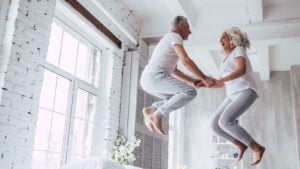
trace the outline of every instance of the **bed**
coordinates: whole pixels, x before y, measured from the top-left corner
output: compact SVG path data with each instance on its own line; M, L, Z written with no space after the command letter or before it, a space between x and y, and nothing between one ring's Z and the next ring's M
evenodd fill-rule
M100 157L91 157L83 159L74 162L67 164L60 169L143 169L141 168L129 165L122 165L112 160L106 159L104 159Z

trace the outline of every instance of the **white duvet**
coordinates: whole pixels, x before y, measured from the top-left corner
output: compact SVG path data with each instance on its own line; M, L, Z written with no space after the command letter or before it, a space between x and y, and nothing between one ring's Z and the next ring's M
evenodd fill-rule
M61 168L62 169L141 169L141 168L133 166L126 165L122 165L112 160L100 158L101 157L89 157L91 158L82 159L75 162L70 163Z

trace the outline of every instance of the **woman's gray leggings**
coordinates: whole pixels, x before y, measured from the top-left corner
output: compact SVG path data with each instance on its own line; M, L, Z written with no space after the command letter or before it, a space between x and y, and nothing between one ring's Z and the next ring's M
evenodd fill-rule
M212 128L215 133L231 142L235 141L233 140L238 140L248 146L253 140L251 136L247 133L247 131L242 128L239 124L235 123L235 120L247 110L254 102L258 96L257 95L255 91L251 89L247 89L242 91L235 94L231 97L227 97L223 102L218 108L212 121Z

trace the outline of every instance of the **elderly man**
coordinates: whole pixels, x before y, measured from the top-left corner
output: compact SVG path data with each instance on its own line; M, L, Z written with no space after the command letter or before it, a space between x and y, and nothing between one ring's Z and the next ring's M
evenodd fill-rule
M162 118L166 116L171 112L182 107L195 98L197 94L196 89L194 89L204 85L208 87L215 84L215 80L209 77L205 76L192 60L188 56L183 46L183 40L187 40L191 32L187 18L183 16L177 16L172 23L172 31L164 36L157 45L149 62L142 73L141 80L141 87L148 93L164 100L152 103L152 106L144 108L143 111L146 127L151 131L153 131L153 127L159 134L166 135L162 127ZM177 69L177 61L181 61L186 68L195 75L196 78L193 78L184 74L184 73Z

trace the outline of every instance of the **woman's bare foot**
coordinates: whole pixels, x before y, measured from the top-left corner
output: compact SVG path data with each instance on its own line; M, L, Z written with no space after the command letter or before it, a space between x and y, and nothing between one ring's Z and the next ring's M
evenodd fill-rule
M147 107L143 109L144 122L147 128L152 132L153 132L153 129L154 127L150 120L150 115L154 113L154 112L153 108L149 107Z
M154 113L152 113L149 117L151 124L153 124L154 127L157 132L162 135L166 135L166 134L163 129L162 126L162 117Z
M238 163L242 158L244 153L247 149L249 147L245 146L247 147L239 147L239 154L237 158Z
M234 144L237 146L238 146L239 150L239 153L237 159L238 162L242 159L244 152L247 150L248 146L238 140L234 140L233 143Z
M260 162L265 151L265 148L261 146L260 147L257 151L254 151L253 154L253 160L251 164L251 166L253 166L259 163Z
M265 151L265 148L254 141L248 146L252 149L253 153L253 159L251 165L252 166L253 166L259 163L260 162Z

